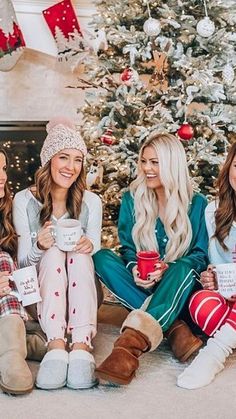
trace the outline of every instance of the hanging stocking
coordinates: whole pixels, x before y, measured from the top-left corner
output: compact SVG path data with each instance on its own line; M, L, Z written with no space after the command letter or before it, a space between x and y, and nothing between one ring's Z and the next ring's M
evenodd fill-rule
M79 52L84 49L82 41L82 34L80 28L74 9L72 5L71 0L64 0L44 10L43 11L43 15L56 42L58 50L58 57L59 61L68 61L71 57L75 55L76 51Z
M23 47L25 47L25 42L21 31L18 25L13 5L11 0L1 0L0 3L0 71L8 71L12 69L22 54L23 52Z

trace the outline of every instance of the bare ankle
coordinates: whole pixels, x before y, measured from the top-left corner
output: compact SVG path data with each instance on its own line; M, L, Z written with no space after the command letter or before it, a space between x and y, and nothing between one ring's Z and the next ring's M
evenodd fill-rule
M72 345L71 349L73 350L77 350L81 349L86 351L91 352L92 350L87 344L80 342L76 342Z
M51 341L50 341L48 345L48 351L55 349L61 349L65 350L65 343L63 339L55 339Z

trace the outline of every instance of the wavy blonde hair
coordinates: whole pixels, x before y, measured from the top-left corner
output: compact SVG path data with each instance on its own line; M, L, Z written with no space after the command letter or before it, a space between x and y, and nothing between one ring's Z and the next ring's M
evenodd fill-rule
M52 213L53 209L51 192L52 188L53 180L51 174L51 159L42 167L38 169L35 175L35 183L36 189L35 194L36 198L43 204L40 214L40 221L41 225L50 220ZM80 214L83 196L84 192L86 188L85 170L83 165L80 173L77 179L68 190L67 198L66 203L66 208L71 218L79 219L78 218Z
M132 231L132 236L137 250L158 250L158 245L155 234L156 219L158 218L158 198L153 189L147 187L145 176L142 170L141 161L144 149L151 146L154 149L159 162L159 172L160 180L165 190L167 204L166 205L165 217L163 221L168 240L165 258L165 262L171 262L185 254L189 247L192 237L192 229L188 214L189 205L192 199L193 192L188 170L185 151L180 141L173 135L166 133L157 134L153 133L146 141L140 150L138 164L138 177L130 184L130 190L134 200L135 224Z
M0 200L0 246L1 250L8 252L12 257L15 261L17 254L17 239L18 241L17 235L13 226L12 213L12 199L11 194L8 185L6 181L4 189L4 196ZM4 155L6 159L6 163L8 167L8 159L6 154L4 150L0 149L0 153Z

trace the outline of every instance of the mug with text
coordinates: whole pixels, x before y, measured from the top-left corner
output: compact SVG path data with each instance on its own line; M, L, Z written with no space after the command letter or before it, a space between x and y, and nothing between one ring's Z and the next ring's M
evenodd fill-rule
M34 265L26 267L13 271L11 276L11 280L15 282L16 287L19 294L18 298L22 303L23 306L26 306L42 301L40 294L37 273L36 268Z
M154 251L141 251L137 253L137 268L139 272L141 279L146 280L149 273L154 272L156 269L156 265L160 260L160 256L158 252Z
M55 237L56 243L59 249L65 251L72 251L77 243L81 237L82 233L81 222L75 219L64 219L58 221L55 227Z
M229 298L236 294L236 264L234 263L226 263L224 264L219 264L215 266L213 270L215 273L218 286L218 290L221 295L226 298Z

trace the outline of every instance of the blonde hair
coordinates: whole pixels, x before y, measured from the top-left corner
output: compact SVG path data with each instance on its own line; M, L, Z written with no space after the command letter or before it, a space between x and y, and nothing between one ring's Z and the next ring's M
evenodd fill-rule
M168 238L166 249L165 261L170 262L175 260L185 254L189 247L192 237L192 229L188 214L189 205L192 199L193 193L187 165L186 156L183 146L179 140L173 135L166 133L161 134L152 134L143 145L139 153L138 168L138 177L130 184L130 191L134 199L135 224L132 231L132 236L137 250L158 250L158 244L156 239L155 230L156 221L158 217L158 198L153 189L147 187L145 177L141 165L141 161L144 149L147 147L153 147L159 161L159 172L160 180L165 190L166 203L165 217L163 221L166 234Z

